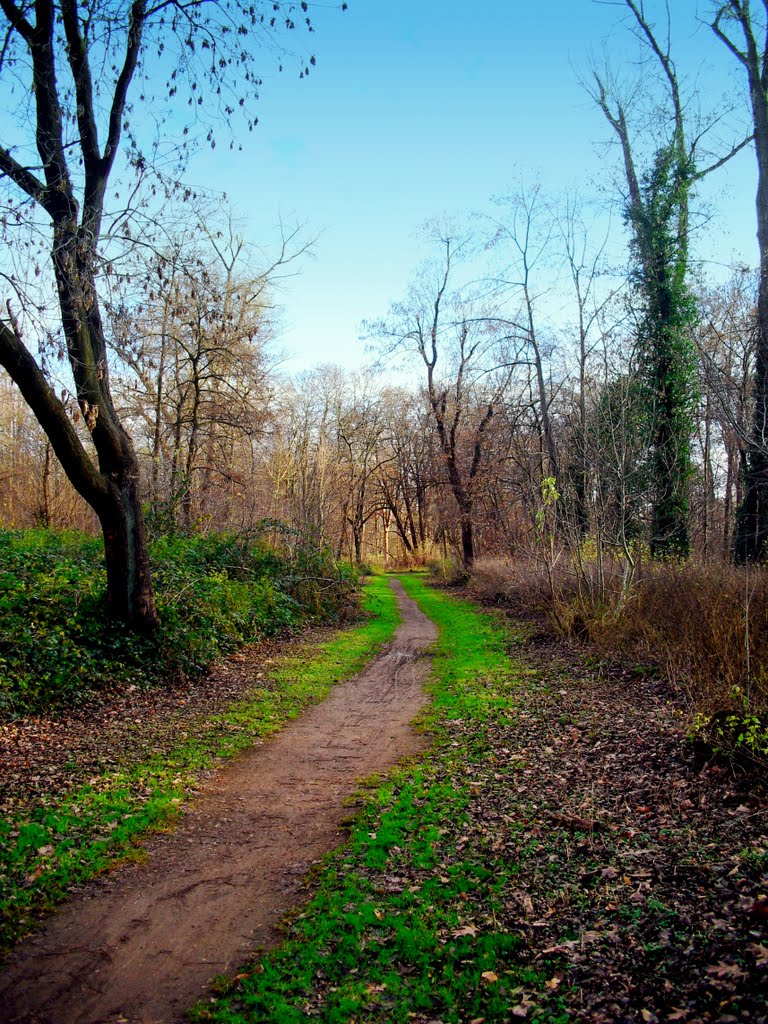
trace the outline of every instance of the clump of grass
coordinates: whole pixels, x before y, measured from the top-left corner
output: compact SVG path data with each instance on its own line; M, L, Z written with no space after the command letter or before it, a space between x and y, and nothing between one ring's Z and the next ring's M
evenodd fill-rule
M552 593L544 565L541 561L528 556L513 559L485 558L476 560L467 588L473 597L484 604L503 606L513 614L522 618L547 615L551 607ZM560 588L564 586L566 581L562 577L559 581Z
M692 561L682 565L671 564L645 567L629 600L612 630L606 622L596 632L596 639L607 651L635 651L642 660L656 665L666 676L686 690L701 733L719 748L750 754L768 762L768 572L763 568L745 568Z
M335 683L356 674L393 634L399 620L395 599L383 578L372 580L362 593L366 620L319 646L312 657L305 654L284 659L270 673L269 687L253 689L248 697L201 726L193 735L144 761L105 773L66 796L38 805L29 815L0 820L0 952L34 927L35 923L75 885L82 883L122 858L142 855L136 843L151 830L171 824L202 771L252 745L256 739L273 733L311 704L322 699Z

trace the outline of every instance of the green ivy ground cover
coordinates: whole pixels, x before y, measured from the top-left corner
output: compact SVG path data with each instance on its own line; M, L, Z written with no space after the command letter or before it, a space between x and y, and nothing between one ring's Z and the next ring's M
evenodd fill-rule
M130 684L145 688L172 675L199 676L216 660L244 643L304 625L308 621L334 622L348 607L358 576L349 566L337 565L326 549L298 544L280 551L263 538L213 534L199 537L156 537L150 545L153 581L160 622L159 634L149 640L127 631L118 623L110 623L105 616L105 576L102 541L75 532L37 529L20 531L0 530L0 716L6 718L89 701L97 691L117 691Z

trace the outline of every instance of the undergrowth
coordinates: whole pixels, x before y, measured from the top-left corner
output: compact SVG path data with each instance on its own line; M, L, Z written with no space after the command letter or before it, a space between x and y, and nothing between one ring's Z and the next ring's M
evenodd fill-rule
M128 764L95 778L68 795L39 805L29 815L0 820L0 950L8 947L35 926L36 921L70 890L123 858L142 857L137 842L153 829L170 825L180 812L185 796L194 790L200 772L252 745L256 739L269 735L313 703L322 699L333 684L357 673L392 635L399 618L394 598L383 578L374 578L363 591L363 606L368 618L361 624L343 631L320 646L314 656L299 655L283 659L270 673L269 684L253 688L242 701L206 722L195 734L140 763Z
M107 621L105 614L105 576L102 541L73 532L27 531L0 531L0 717L90 700L96 691L133 685L143 687L168 676L191 676L205 671L214 660L245 642L298 626L309 619L328 621L341 617L350 606L357 574L336 565L326 550L299 546L293 551L276 549L259 538L212 535L197 538L159 537L150 546L154 587L161 624L160 636L150 641Z
M418 577L403 576L401 582L439 628L440 636L433 646L434 666L429 687L432 700L420 723L436 740L431 752L417 763L393 771L384 782L373 780L346 847L330 857L316 878L317 890L310 904L289 924L286 942L239 972L234 982L221 979L218 996L190 1011L194 1022L295 1024L310 1019L329 1024L439 1020L448 1024L469 1020L506 1021L526 989L541 989L547 977L535 968L521 965L516 955L520 939L495 919L517 867L513 862L496 857L473 842L473 826L468 810L471 793L471 765L483 762L489 752L483 728L513 716L519 679L506 651L510 637L494 619L473 606L428 589ZM467 723L466 743L454 743L447 729L457 719ZM564 1021L557 1011L530 1019Z
M569 559L565 552L548 575L542 562L488 560L477 563L470 586L471 593L486 602L502 603L516 615L536 613L548 619L552 627L590 645L599 656L651 667L687 693L694 732L722 751L745 754L761 762L768 762L768 570L764 567L737 567L720 562L678 561L639 564L628 587L626 563L621 559L604 559L601 566L594 558Z

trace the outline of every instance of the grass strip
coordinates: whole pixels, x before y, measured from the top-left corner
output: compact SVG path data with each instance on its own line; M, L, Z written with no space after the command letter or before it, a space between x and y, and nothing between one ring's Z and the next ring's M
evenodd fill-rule
M402 584L441 631L432 648L431 702L420 723L436 737L432 751L416 763L393 771L384 781L372 781L346 846L329 857L317 876L317 890L309 905L288 924L286 942L242 970L232 982L221 978L217 996L189 1012L193 1022L296 1024L309 1019L331 1024L377 1021L404 1024L424 1022L497 1021L526 1016L525 992L543 988L547 975L517 962L518 936L498 923L497 915L518 868L513 861L496 856L486 833L478 841L469 809L475 768L484 763L488 753L485 725L513 716L521 669L509 658L510 635L499 620L470 604L429 588L417 576L402 576ZM556 1010L545 1018L552 1022L568 1019Z
M359 672L392 635L400 619L395 599L385 579L377 576L364 589L362 603L369 617L361 624L342 631L318 647L315 655L307 659L306 653L284 659L270 672L269 687L255 689L243 700L205 722L195 734L139 763L100 775L67 796L39 806L27 817L0 819L0 950L4 951L33 928L37 920L72 889L122 859L140 858L143 850L136 844L151 831L171 826L187 796L195 790L201 772L251 746L255 740L275 732L311 704L322 700L334 684Z

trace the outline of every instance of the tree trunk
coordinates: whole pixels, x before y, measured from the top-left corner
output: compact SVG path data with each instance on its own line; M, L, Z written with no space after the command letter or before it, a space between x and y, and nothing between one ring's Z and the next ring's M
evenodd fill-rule
M57 457L74 487L97 514L103 529L107 575L107 605L110 616L144 633L152 633L158 625L149 569L145 530L138 490L139 471L136 458L127 436L115 421L109 422L110 403L107 392L103 417L99 405L81 397L81 407L97 450L99 465L95 466L83 447L66 409L48 383L34 358L25 347L17 330L0 323L0 361L16 384L43 428ZM96 378L99 385L106 380L105 372Z
M107 606L109 615L141 632L152 633L159 625L153 595L142 507L139 492L140 470L133 447L117 416L110 394L106 344L93 271L93 253L70 223L64 222L55 226L53 261L60 307L80 408L97 452L99 471L105 488L97 501L83 494L98 516L103 529L107 578Z
M745 458L744 497L737 513L733 552L736 563L755 563L763 561L768 554L768 110L764 94L760 105L763 115L762 131L756 134L756 147L758 155L759 179L757 195L758 237L760 257L760 278L757 309L757 329L753 394L753 419L750 437L750 445Z
M384 514L382 516L383 542L383 551L385 563L385 567L389 567L390 557L390 549L389 536L390 522L389 517Z
M689 442L685 425L681 423L681 404L676 386L677 380L683 380L683 369L672 338L665 327L670 315L663 309L658 334L651 340L654 350L650 369L652 388L658 398L653 413L652 445L654 490L651 532L651 554L653 558L687 558L690 552L689 511L688 491L691 468ZM668 298L663 291L662 299Z
M761 50L752 24L749 0L739 4L729 3L720 5L712 26L716 34L745 69L749 87L758 175L756 198L757 230L760 264L753 400L753 417L749 447L744 460L744 495L737 512L733 546L734 560L739 563L756 563L764 560L768 554L768 75L766 46ZM732 41L721 26L732 20L739 24L744 36L743 51Z
M129 463L111 487L109 499L101 509L97 510L104 538L107 579L107 607L110 618L132 624L139 632L153 632L158 623L151 583L151 578L144 523L137 489L138 473Z
M362 561L363 526L353 522L352 527L355 564L360 565Z
M40 508L39 523L46 528L50 527L51 523L50 488L51 464L51 459L52 451L50 443L46 438L44 457L44 462L42 478L42 503Z
M723 556L726 560L732 552L733 548L731 518L732 514L735 479L738 474L738 455L736 447L732 440L728 439L726 445L727 462L726 467L726 477L724 497L722 551Z
M474 535L471 511L461 513L461 544L463 565L465 572L470 573L473 568L475 556L475 552Z

